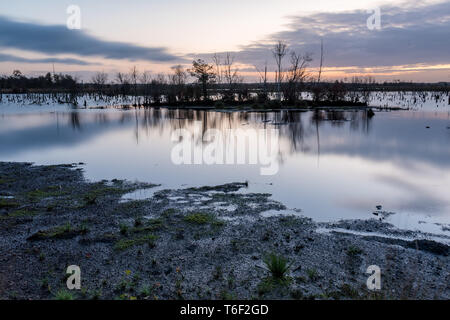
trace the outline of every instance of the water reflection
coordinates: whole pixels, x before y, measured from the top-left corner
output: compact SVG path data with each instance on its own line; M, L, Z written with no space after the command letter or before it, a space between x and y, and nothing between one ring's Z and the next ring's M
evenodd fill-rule
M311 112L291 111L269 112L219 112L196 110L152 108L148 109L117 110L113 109L0 115L0 159L8 161L31 161L39 163L59 163L86 162L86 177L94 179L122 178L160 183L168 187L187 185L221 184L227 182L249 180L251 191L271 192L275 199L282 201L292 208L302 209L305 214L320 220L369 217L375 205L383 204L386 209L399 213L392 218L392 222L406 228L414 221L429 220L429 226L434 222L450 223L450 200L447 194L450 186L450 116L448 112L379 112L373 118L365 111L346 111L326 110ZM222 166L175 166L170 162L171 142L169 137L175 128L192 129L199 124L204 132L208 129L265 129L278 128L280 133L280 172L274 177L261 177L257 166L248 165ZM206 144L202 138L196 144Z

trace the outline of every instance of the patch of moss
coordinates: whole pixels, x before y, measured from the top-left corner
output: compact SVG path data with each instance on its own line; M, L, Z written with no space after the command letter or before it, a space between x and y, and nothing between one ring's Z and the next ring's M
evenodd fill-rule
M15 179L3 177L1 177L0 180L0 184L4 184L11 183L15 181Z
M245 183L233 183L215 186L206 186L195 188L190 188L187 190L202 192L214 191L231 192L235 192L242 188L244 188L248 187L248 182L243 182Z
M159 230L163 227L163 220L161 219L149 219L149 220L144 223L146 224L139 224L131 229L131 233L138 233L154 231Z
M97 199L108 196L109 195L116 195L124 193L128 191L120 188L111 187L103 185L105 184L100 183L99 184L95 184L88 192L83 195L83 199L86 205L91 205L96 203Z
M74 300L75 298L75 296L70 292L66 290L62 289L63 290L59 290L55 295L55 299L58 300Z
M359 294L357 290L352 287L348 284L343 284L340 289L340 293L341 292L343 296L348 297L354 299L355 299L359 298Z
M43 199L55 197L59 197L64 195L68 193L67 192L63 190L58 186L50 186L45 189L41 190L42 189L37 189L26 193L26 195L25 195L29 200L34 202L39 201Z
M363 253L363 250L359 248L354 246L350 246L347 251L347 254L350 256L355 256L359 255Z
M235 294L232 293L227 291L228 290L222 290L220 293L220 298L223 300L235 300L237 299Z
M291 284L292 280L290 277L286 277L281 279L270 277L266 277L258 284L257 289L258 295L261 296L272 292L276 290L286 290L289 286Z
M124 202L119 204L118 208L120 211L125 210L123 211L128 211L136 209L139 209L142 205L146 203L146 201L142 200L132 200L134 201L130 201Z
M223 221L218 220L214 215L205 213L197 212L195 213L191 213L186 216L185 216L184 220L189 223L202 225L209 224L223 224Z
M6 199L2 198L0 200L0 209L6 209L17 208L19 205L19 203L14 200L10 199Z
M134 246L145 244L150 244L148 245L153 246L157 238L158 237L152 234L149 234L144 236L131 239L123 239L118 241L115 245L115 249L120 251L125 250Z
M162 213L162 217L163 216L165 217L170 216L176 213L177 211L177 210L173 208L170 208L166 210Z
M21 210L16 210L10 213L6 216L4 217L0 217L0 219L14 218L29 217L36 215L38 213L35 211L33 211L25 209L19 209Z
M55 227L45 230L41 230L30 236L27 240L34 241L38 240L55 239L67 239L75 237L75 236L87 233L87 228L83 226L81 227L72 227L70 223L66 223L65 225Z
M196 227L196 231L192 233L193 238L196 240L206 237L212 237L218 233L222 228L225 224L225 221L217 219L216 215L198 212L196 213L191 213L183 217L183 221L188 224Z
M318 280L319 276L317 270L315 269L308 269L307 272L308 277L310 281L314 281Z

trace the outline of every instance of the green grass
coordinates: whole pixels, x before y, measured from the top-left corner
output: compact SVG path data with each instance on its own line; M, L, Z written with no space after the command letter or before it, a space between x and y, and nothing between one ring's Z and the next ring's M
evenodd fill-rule
M309 276L310 281L314 281L318 279L318 273L316 269L308 269L307 272L308 278Z
M77 235L84 234L88 232L87 228L82 226L81 228L77 227L73 227L69 222L65 224L45 230L41 230L29 237L28 240L35 240L56 239L69 238L74 237Z
M124 235L126 235L128 233L128 229L129 229L128 225L122 223L122 224L119 225L119 229L121 234Z
M355 299L359 298L359 294L357 290L352 287L348 284L344 284L341 286L341 290L340 290L343 296L348 297L354 299Z
M153 290L153 288L149 286L146 286L142 287L139 291L139 295L142 297L148 297L152 294Z
M59 290L55 295L55 299L58 300L74 300L75 298L75 296L70 292L66 290L62 289L63 290Z
M109 195L115 195L125 193L126 191L120 188L110 187L105 185L101 183L98 183L92 187L92 189L84 194L83 199L85 203L85 205L91 205L96 204L97 200L100 198L105 197Z
M44 199L48 198L57 197L67 194L67 192L62 190L59 186L50 186L43 190L37 189L26 193L26 197L30 200L35 202Z
M347 251L347 254L350 256L356 256L361 254L364 252L359 248L354 246L350 246Z
M6 209L17 208L19 205L19 203L11 199L2 199L4 198L0 199L0 209Z
M132 233L138 233L154 231L161 229L163 226L163 220L161 219L150 219L145 222L145 225L143 222L137 226L136 226L129 231Z
M143 224L142 219L141 217L136 217L134 221L134 226L137 227L141 226Z
M257 288L257 292L259 296L262 296L275 290L276 289L286 289L290 284L292 279L288 277L281 278L267 277L266 277L258 284Z
M166 210L163 212L163 215L172 215L176 213L177 212L176 209L172 208L170 208Z
M214 219L214 217L212 215L204 213L192 213L190 214L189 214L183 219L187 222L194 224L207 224L213 221Z
M264 259L264 263L265 263L267 268L270 272L273 278L278 279L283 279L288 271L290 267L290 264L289 264L287 259L282 256L279 256L273 253L269 255Z
M235 294L232 293L227 291L228 290L222 290L220 293L220 298L223 300L236 300L236 298Z
M201 225L205 225L209 224L213 226L214 227L219 227L224 226L225 222L216 218L213 214L204 213L200 212L195 212L197 213L191 213L187 215L184 217L184 221L191 224Z
M10 213L9 212L7 216L4 216L0 217L0 220L5 219L11 218L15 218L30 217L35 215L38 213L35 211L33 211L25 209L18 209L20 210L16 210Z
M158 237L152 234L149 234L144 236L136 238L130 239L123 239L118 241L115 245L115 249L120 251L125 250L134 246L145 244L149 244L150 246L154 245L155 242L157 238Z
M16 180L11 178L2 177L1 179L0 177L0 184L3 184L12 183Z

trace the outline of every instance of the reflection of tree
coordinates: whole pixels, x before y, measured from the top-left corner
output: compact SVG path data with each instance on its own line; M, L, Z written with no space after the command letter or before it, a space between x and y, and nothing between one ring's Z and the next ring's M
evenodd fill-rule
M94 115L96 124L103 126L113 123L124 125L132 125L137 143L139 143L139 134L141 130L147 135L157 132L161 136L168 130L185 129L192 131L197 124L201 126L201 136L196 143L200 144L204 143L202 136L209 129L217 129L223 131L230 129L263 129L268 130L274 128L279 129L280 139L287 141L289 147L280 151L280 158L284 158L282 152L295 153L301 152L306 153L317 148L317 155L320 156L320 143L338 133L339 128L347 128L353 131L369 134L371 118L366 111L317 110L310 112L301 111L253 112L219 112L206 110L146 108L142 109L127 110L120 112L99 112ZM80 130L82 123L82 119L92 119L91 116L78 112L70 112L70 125L75 129ZM337 128L332 130L329 128Z
M81 126L80 121L79 112L70 112L69 116L70 122L70 126L71 124L72 129L77 130L81 130Z
M298 152L300 146L300 150L303 150L303 146L305 133L303 124L301 116L303 114L300 112L287 112L288 117L286 119L288 123L288 127L289 137L291 142L291 146L294 152Z

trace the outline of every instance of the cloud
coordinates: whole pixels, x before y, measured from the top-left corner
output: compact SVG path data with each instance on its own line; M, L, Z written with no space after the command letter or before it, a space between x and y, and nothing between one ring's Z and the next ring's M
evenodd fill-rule
M83 66L87 65L91 65L93 64L86 61L85 61L77 59L67 58L39 58L35 59L25 58L8 54L6 54L0 53L0 62L9 62L30 63L34 64L43 63L56 63L72 65L79 65Z
M56 25L44 25L33 23L15 21L0 15L0 47L11 48L54 55L59 54L73 54L85 57L89 56L110 59L144 60L158 62L168 62L181 59L167 52L167 49L160 47L145 47L127 43L111 41L105 41L92 36L81 30L69 30L66 26Z
M314 65L318 64L320 49L320 42L323 38L324 45L325 67L382 67L421 64L450 64L450 58L450 2L437 3L429 5L421 5L418 1L406 6L381 6L381 30L368 30L367 25L367 20L372 13L365 10L333 13L320 13L298 16L290 16L289 30L269 35L261 41L245 46L235 53L237 62L252 65L262 65L266 60L271 68L275 66L271 52L274 41L283 40L287 42L292 50L313 53Z

